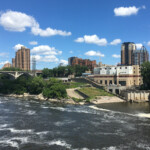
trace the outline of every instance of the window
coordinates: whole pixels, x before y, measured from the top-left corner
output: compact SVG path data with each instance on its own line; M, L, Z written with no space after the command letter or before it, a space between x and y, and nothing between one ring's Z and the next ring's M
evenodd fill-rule
M121 66L120 69L122 69Z
M105 85L107 85L107 80L105 80Z
M102 80L100 80L100 84L102 84Z
M124 68L127 69L127 67Z

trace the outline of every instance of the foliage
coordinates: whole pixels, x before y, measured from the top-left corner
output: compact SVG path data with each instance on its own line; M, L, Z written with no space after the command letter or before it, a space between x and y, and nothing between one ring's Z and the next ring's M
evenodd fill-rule
M28 84L29 88L28 86L29 90L29 93L32 94L38 94L42 93L45 83L43 79L44 78L38 77L34 77L32 81Z
M144 89L148 89L149 91L150 87L150 62L146 62L142 64L141 67L141 74L143 78L143 83L142 88Z
M19 68L11 67L5 67L7 68L3 68L2 71L23 71Z
M54 77L67 77L69 75L75 74L77 76L81 76L82 74L83 73L89 69L85 66L75 65L77 66L62 66L56 67L52 69L44 68L42 72L42 76L43 78Z
M49 80L46 84L45 88L43 90L43 96L49 98L65 98L67 95L65 87L61 81L53 78L49 79Z

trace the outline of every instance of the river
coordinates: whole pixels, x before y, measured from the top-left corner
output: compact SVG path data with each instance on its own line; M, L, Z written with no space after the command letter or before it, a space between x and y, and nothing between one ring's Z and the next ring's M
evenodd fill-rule
M26 100L13 98L4 97L0 97L0 150L114 150L118 149L137 150L150 150L150 107L149 103L134 104L126 103L104 104L97 106L91 106L87 105L81 106L74 106L70 105L64 106L57 106L45 101Z

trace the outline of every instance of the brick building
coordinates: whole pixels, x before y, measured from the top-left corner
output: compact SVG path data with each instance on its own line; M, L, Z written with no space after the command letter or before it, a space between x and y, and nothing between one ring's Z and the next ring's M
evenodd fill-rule
M82 66L86 66L90 69L89 70L93 71L94 67L98 66L96 64L96 60L90 61L92 60L79 58L75 57L71 57L67 60L72 60L68 63L72 66L78 65Z
M26 71L29 70L30 70L30 49L26 48L22 46L21 49L19 49L16 53L15 59L14 57L12 60L12 66L18 68L19 68Z
M10 68L12 65L10 63L6 63L5 65L4 63L4 67L3 65L2 69L6 68Z

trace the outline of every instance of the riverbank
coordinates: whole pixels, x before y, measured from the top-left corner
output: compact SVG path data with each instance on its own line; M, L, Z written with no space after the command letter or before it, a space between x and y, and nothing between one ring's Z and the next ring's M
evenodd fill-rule
M56 99L44 98L42 94L37 95L33 95L26 93L25 93L21 95L13 94L0 94L0 96L11 97L20 98L27 99L25 100L31 99L43 101L48 101L52 103L58 103L65 104L78 105L93 104L98 104L111 103L115 103L126 102L126 101L122 99L115 96L110 97L108 96L99 96L95 99L88 101L87 101L84 99L78 101L72 98L68 98Z

